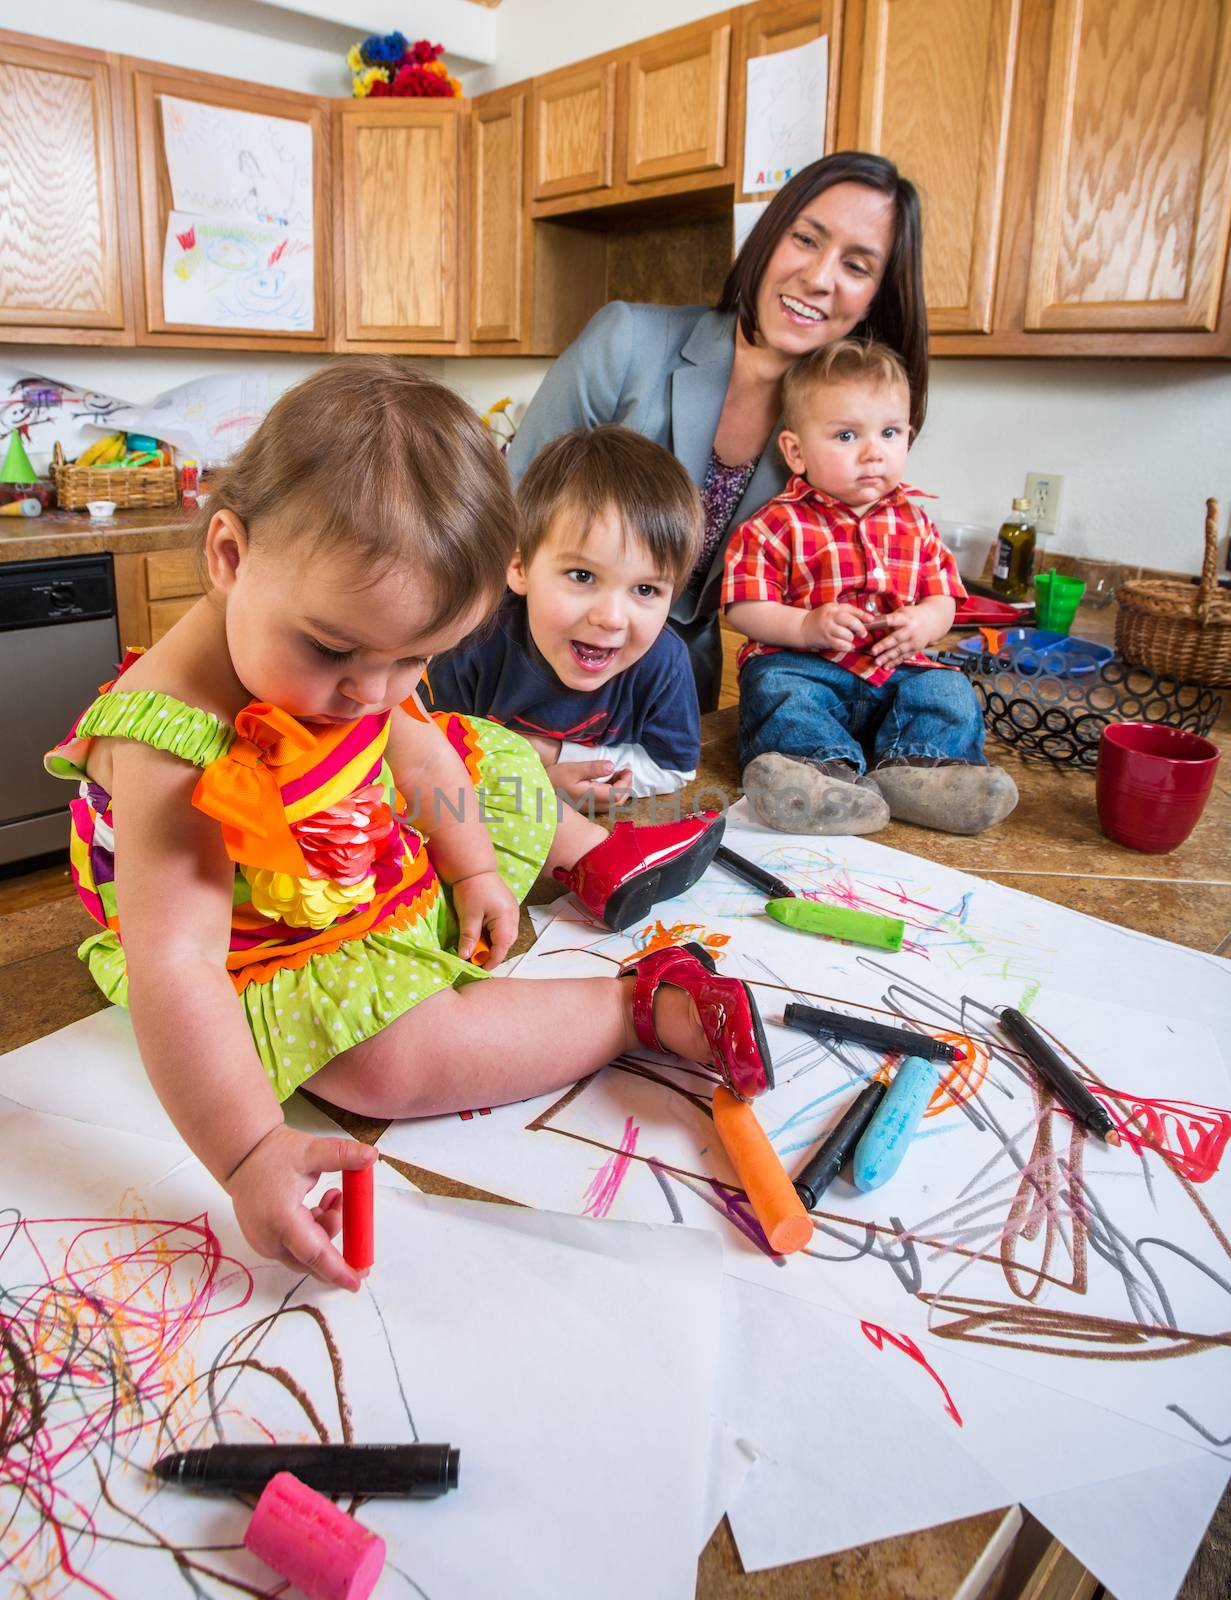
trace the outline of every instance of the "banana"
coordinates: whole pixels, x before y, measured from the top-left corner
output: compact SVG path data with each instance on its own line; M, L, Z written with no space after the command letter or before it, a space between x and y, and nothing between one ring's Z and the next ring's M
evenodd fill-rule
M124 433L114 433L96 440L80 453L74 464L83 467L102 465L118 460L126 453L126 437Z

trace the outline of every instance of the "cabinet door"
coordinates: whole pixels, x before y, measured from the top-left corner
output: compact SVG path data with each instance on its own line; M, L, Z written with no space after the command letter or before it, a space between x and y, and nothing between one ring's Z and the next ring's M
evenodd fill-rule
M887 156L920 189L926 244L924 255L925 292L931 328L937 332L988 332L992 325L992 305L1000 232L1012 86L1020 23L1020 0L870 0L865 26L858 146Z
M685 37L634 54L629 61L629 95L627 177L630 183L679 176L723 167L726 156L726 133L731 27L726 23L689 29Z
M525 248L524 227L524 133L526 95L519 93L510 97L490 96L472 103L471 160L472 227L471 232L472 270L470 333L476 343L520 340L522 333L522 289Z
M824 151L834 149L841 50L841 22L844 0L795 0L786 4L760 4L744 8L741 27L741 47L737 55L732 91L734 105L735 153L735 178L737 199L768 198L767 191L743 191L747 61L755 58L798 47L822 36L828 39L828 79L827 102L821 113L824 119Z
M119 220L114 66L95 52L36 47L11 35L0 35L0 170L3 174L3 197L0 206L0 337L29 340L39 332L63 340L62 331L110 330L116 343L127 329Z
M534 117L534 199L539 200L611 187L614 107L615 62L558 74L535 81L533 93Z
M458 337L459 245L458 206L462 113L457 103L398 101L341 106L341 124L346 338L351 341L452 343Z
M1025 321L1028 329L1209 330L1216 327L1231 208L1231 0L1058 0L1053 30Z
M327 349L330 329L332 179L326 103L303 94L130 60L138 146L145 317L138 343L210 348ZM180 188L173 186L168 147L181 154Z

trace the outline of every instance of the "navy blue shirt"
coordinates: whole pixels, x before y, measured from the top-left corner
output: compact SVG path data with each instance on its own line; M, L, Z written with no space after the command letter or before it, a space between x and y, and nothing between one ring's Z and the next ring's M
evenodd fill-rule
M517 732L594 747L639 744L654 763L667 770L694 772L699 760L699 709L687 645L667 626L642 658L594 691L582 692L563 684L532 641L524 598L510 593L486 636L431 659L422 692L429 710L462 712L490 719Z

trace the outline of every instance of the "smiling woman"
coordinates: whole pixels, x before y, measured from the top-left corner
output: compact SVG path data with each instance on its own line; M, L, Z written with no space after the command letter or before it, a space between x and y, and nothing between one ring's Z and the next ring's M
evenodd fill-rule
M707 522L701 555L671 610L671 625L688 643L702 711L716 707L722 652L716 616L726 541L731 531L783 488L788 473L777 449L783 376L800 356L849 336L880 340L900 356L910 382L910 425L917 434L927 406L927 324L922 282L921 228L917 192L887 159L858 151L827 156L796 175L769 204L734 262L717 307L661 307L614 302L603 308L549 372L518 431L508 458L513 477L519 479L542 447L565 432L616 421L671 449L701 492Z

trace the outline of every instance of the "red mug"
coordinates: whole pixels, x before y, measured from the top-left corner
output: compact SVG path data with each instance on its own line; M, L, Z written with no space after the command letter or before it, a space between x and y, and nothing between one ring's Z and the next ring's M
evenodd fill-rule
M1104 834L1118 843L1143 852L1162 853L1175 849L1191 834L1208 800L1221 754L1212 742L1186 730L1164 725L1128 722L1109 724L1101 730L1096 780L1098 820Z

